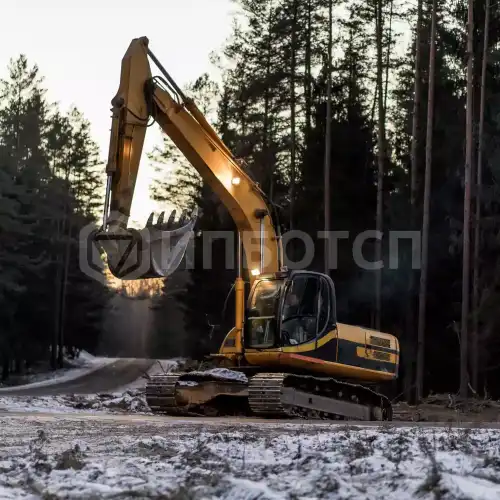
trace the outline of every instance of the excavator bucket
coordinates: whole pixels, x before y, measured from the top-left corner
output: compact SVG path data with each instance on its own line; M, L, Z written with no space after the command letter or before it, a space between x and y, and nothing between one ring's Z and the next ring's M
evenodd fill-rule
M190 241L194 235L194 227L197 216L197 210L189 218L187 212L183 212L178 220L175 220L176 211L174 209L165 223L165 212L161 213L156 223L153 223L154 215L150 215L145 228L141 230L128 229L117 232L101 232L95 236L96 241L106 253L109 269L115 277L125 280L132 280L150 278L165 278L174 272L180 265L186 253Z

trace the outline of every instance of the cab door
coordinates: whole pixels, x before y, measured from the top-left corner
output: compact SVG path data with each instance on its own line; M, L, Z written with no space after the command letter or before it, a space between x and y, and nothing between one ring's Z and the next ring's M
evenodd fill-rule
M280 341L278 323L279 301L284 280L277 280L263 279L257 281L252 288L249 297L244 330L244 348L245 358L249 364L256 365L270 366L279 364L279 357L282 351Z
M312 272L301 272L294 275L285 292L281 314L280 334L283 347L282 364L291 367L324 370L324 362L335 362L337 358L337 337L335 300L333 283L327 276Z
M313 343L314 347L318 331L318 301L320 298L321 283L318 275L311 273L304 272L295 274L291 280L287 283L284 298L281 309L280 320L280 331L281 341L283 346L296 346Z

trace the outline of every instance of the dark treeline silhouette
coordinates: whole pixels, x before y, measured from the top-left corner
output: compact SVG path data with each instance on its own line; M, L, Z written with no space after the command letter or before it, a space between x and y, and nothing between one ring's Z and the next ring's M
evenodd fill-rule
M230 38L212 60L222 77L217 83L204 74L186 89L278 210L284 229L302 230L312 236L316 251L310 269L323 271L324 244L316 235L324 229L324 166L326 130L330 129L330 230L350 232L348 239L339 239L336 267L329 272L336 283L339 321L380 329L397 335L401 343L401 376L393 392L411 399L435 390L499 396L498 330L500 326L499 195L499 152L500 78L499 63L500 17L498 5L485 0L474 2L382 0L333 1L333 16L329 16L329 0L234 0L239 9ZM113 349L102 340L103 320L109 320L113 290L83 273L77 260L80 229L95 222L102 209L103 165L85 119L76 108L64 114L47 99L38 68L22 56L12 60L0 84L0 360L3 379L41 360L61 367L63 349ZM151 330L140 334L141 347L152 356L202 356L217 349L234 319L233 269L227 269L225 241L213 242L211 270L203 267L203 249L198 236L194 254L195 269L180 271L165 282L162 292L140 310ZM235 229L226 209L168 139L150 155L163 173L166 163L174 169L153 186L153 197L187 208L197 205L203 210L197 226L202 231ZM426 273L412 269L411 242L400 240L397 269L389 267L391 233L398 231L421 231L428 221ZM365 260L384 259L382 271L360 268L353 255L353 241L362 231L379 229L384 234L380 248L373 238L362 247ZM327 128L327 84L331 80L331 122ZM296 242L287 255L299 261L304 249ZM333 34L333 61L328 61L329 29ZM435 31L434 64L430 64L432 27ZM471 215L464 226L464 209ZM474 18L468 33L467 17Z
M53 368L63 365L63 352L73 353L80 349L94 350L100 333L101 316L106 306L109 293L108 288L86 276L80 269L78 255L80 229L94 221L96 211L101 209L102 164L99 160L97 147L90 137L89 124L76 108L64 113L47 100L38 67L29 63L25 55L11 60L5 79L0 81L0 361L3 381L12 373L20 373L40 361L50 361Z
M223 74L219 85L204 75L187 89L214 123L221 136L278 207L285 227L309 232L317 247L310 269L323 271L323 242L315 237L323 228L324 157L325 151L328 30L333 30L330 216L332 231L349 231L349 239L339 240L337 267L330 272L337 288L339 321L383 329L398 336L402 350L400 379L393 391L414 399L417 367L420 270L412 270L410 241L400 241L397 270L389 268L390 231L422 230L426 163L432 165L428 195L429 242L424 323L421 336L423 393L458 390L460 379L460 349L466 131L467 2L436 1L436 30L433 114L428 115L429 61L433 3L381 0L334 2L333 23L329 25L328 0L237 0L240 12L223 50L212 58ZM500 396L496 379L500 374L498 336L500 313L498 241L498 119L500 102L499 39L500 16L497 5L491 7L485 85L480 218L477 269L477 298L468 310L469 341L477 337L477 356L467 359L469 387L479 394ZM195 266L184 289L173 295L170 291L176 280L168 280L156 307L156 322L159 336L170 335L169 346L177 354L201 355L217 349L233 318L231 286L235 271L224 269L224 246L214 242L212 270L201 268L201 244L195 249ZM195 203L204 210L199 222L200 230L234 229L233 223L212 192L178 153L167 138L162 147L153 154L154 160L175 165L173 175L155 186L154 195L185 207ZM472 207L476 207L476 180L485 15L486 0L474 3L473 54L473 122ZM377 271L359 268L353 257L353 241L361 231L383 230L381 285L377 286ZM176 306L183 308L187 333L181 338L168 324L169 311ZM374 260L378 254L375 239L364 244L364 258ZM426 140L427 116L433 116L430 132L432 150ZM211 338L207 319L222 326ZM301 258L301 245L296 245L294 257ZM477 218L473 218L469 233L473 236ZM421 12L417 30L417 6ZM471 257L475 250L471 235ZM469 375L477 372L477 381Z

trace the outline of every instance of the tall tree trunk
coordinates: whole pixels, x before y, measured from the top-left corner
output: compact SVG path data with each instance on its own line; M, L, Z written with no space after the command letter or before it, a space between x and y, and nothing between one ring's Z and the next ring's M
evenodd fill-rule
M70 253L71 249L70 245L72 229L71 217L68 213L66 242L64 260L64 266L61 290L61 311L60 324L59 339L58 364L60 368L63 368L63 351L65 340L65 327L66 309L67 289L69 269Z
M378 97L379 93L378 85L376 84L375 86L373 100L371 107L371 113L370 115L372 124L375 120L375 114L378 101Z
M376 26L377 64L378 109L378 164L377 187L376 231L380 234L383 230L383 186L385 155L385 120L384 105L383 82L383 48L382 35L383 31L382 20L382 0L378 0L376 4L376 18L375 22ZM382 269L377 269L375 277L376 278L375 301L375 328L380 331L381 325L381 301L382 279ZM377 237L375 250L377 263L382 260L382 239Z
M54 370L57 368L57 351L60 326L61 295L62 273L62 265L63 265L59 248L62 234L64 230L63 221L60 219L57 224L57 233L56 237L57 244L56 249L57 253L55 261L56 263L55 288L54 320L54 327L51 339L51 354L50 361L51 369Z
M421 401L423 394L424 362L425 342L426 310L427 287L429 232L429 212L431 192L432 150L435 72L435 66L437 7L437 0L433 0L432 5L432 10L431 33L429 51L429 71L426 138L425 173L423 203L422 248L419 301L417 348L416 387L416 397L417 401Z
M17 88L18 93L17 94L17 102L15 122L16 134L16 169L18 173L20 171L21 147L20 119L21 112L22 96L21 89L19 85Z
M269 148L269 135L270 101L270 86L269 81L271 66L271 49L272 51L271 37L272 5L269 6L268 25L268 37L266 45L266 80L267 84L264 93L264 106L263 129L263 137L262 141L263 145L263 169L262 178L265 182L268 178L269 185L268 192L272 202L273 184L273 175L272 166L270 161Z
M390 0L390 11L389 15L388 36L386 56L386 66L384 90L384 113L387 114L387 108L388 88L389 74L391 58L392 34L393 9L394 4L394 0Z
M332 36L333 10L333 1L329 0L328 46L327 79L326 114L325 152L324 163L324 228L325 232L324 247L324 267L325 273L329 275L330 270L329 265L330 244L328 236L330 229L330 180L331 158L331 101L332 79L332 49L333 45Z
M473 276L473 320L472 343L471 347L472 385L474 391L478 392L478 374L479 370L478 357L478 335L479 323L478 319L479 301L479 261L480 255L481 233L480 227L481 221L481 200L482 178L482 163L484 123L486 75L488 54L489 36L489 28L490 0L486 0L485 6L484 37L482 59L481 84L478 144L477 170L476 177L476 189L475 212L474 235Z
M65 246L60 277L58 304L58 328L57 343L58 347L57 354L57 364L59 368L63 368L63 364L64 358L63 354L64 338L64 324L65 312L67 279L69 264L70 239L71 229L69 199L70 194L69 173L69 167L66 167L65 175L66 191L64 194L64 218L62 234L66 233Z
M468 59L467 68L467 90L466 113L466 150L464 188L463 252L462 281L461 335L460 352L460 396L467 399L468 393L468 327L469 305L470 251L470 220L471 198L471 172L473 156L473 117L472 100L473 78L473 12L474 4L473 0L469 0L468 5L468 22L467 55Z
M297 36L297 6L298 0L293 0L293 7L292 33L291 40L291 60L290 91L291 97L290 101L291 105L291 145L290 152L291 156L290 160L291 164L290 201L290 230L294 230L294 205L295 191L296 147L296 97L295 82L296 76Z
M354 58L350 57L349 60L349 77L347 103L347 119L348 123L352 123L352 120L355 119L356 113L355 106L358 95L358 79L357 66ZM349 29L349 50L353 50L356 34L351 26ZM365 175L368 171L369 165L369 159L365 160L364 171Z
M422 87L421 82L421 57L423 41L423 28L422 24L423 12L423 0L418 0L417 11L415 57L414 93L413 106L411 151L410 188L410 230L416 230L417 209L416 205L419 151L420 129L420 112ZM414 352L413 347L415 326L415 287L416 275L415 271L410 267L409 272L408 295L407 305L406 340L405 385L404 383L406 399L410 401L413 382Z
M312 28L312 0L307 0L307 29L306 36L305 59L305 75L304 82L305 104L305 134L306 138L310 137L311 126L312 106L311 83L312 78L311 69L311 50Z
M57 350L59 329L60 311L61 275L62 277L62 264L60 248L61 236L64 230L63 221L59 211L61 208L56 197L55 206L57 210L57 217L53 220L55 244L53 248L53 258L55 265L54 297L53 316L53 327L50 344L50 366L52 370L56 370L57 366ZM55 176L59 175L57 164L56 155L53 156L52 163L52 174Z

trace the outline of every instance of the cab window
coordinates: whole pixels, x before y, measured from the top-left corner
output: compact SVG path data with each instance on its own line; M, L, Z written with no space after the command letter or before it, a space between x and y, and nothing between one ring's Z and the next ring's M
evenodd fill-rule
M281 317L281 337L284 345L296 345L314 341L316 337L324 334L327 328L330 315L330 301L328 283L322 278L316 275L296 276L287 289L284 299Z
M328 283L324 278L321 278L320 283L320 292L318 298L318 336L322 336L328 332L328 326L330 318L330 305L331 305L329 288Z
M274 316L275 314L276 302L278 297L279 287L279 282L268 280L263 280L258 283L253 294L250 305L250 313L254 316Z
M247 342L247 346L251 348L269 348L275 346L278 342L276 315L282 281L262 280L256 286L250 301L245 330Z

